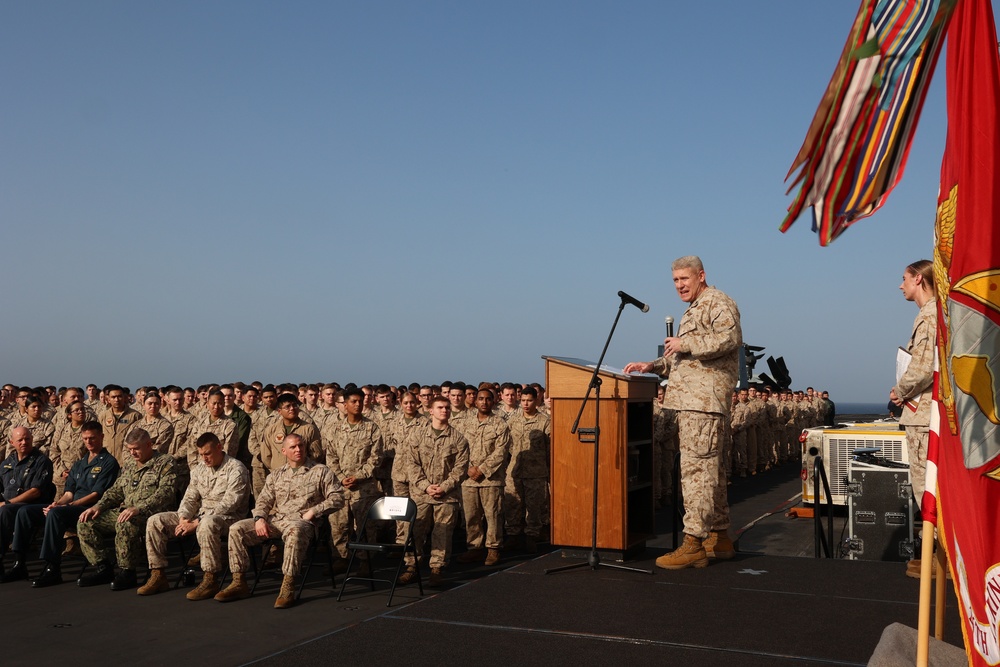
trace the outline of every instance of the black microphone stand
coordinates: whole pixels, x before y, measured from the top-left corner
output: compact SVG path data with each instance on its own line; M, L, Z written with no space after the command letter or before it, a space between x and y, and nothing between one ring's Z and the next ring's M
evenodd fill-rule
M586 393L575 421L570 432L576 435L579 430L578 438L580 442L593 442L593 466L592 537L591 549L587 561L544 570L545 575L588 566L594 570L603 567L653 575L653 571L616 564L602 562L597 547L598 493L599 486L600 410L600 396L602 380L598 375L626 302L624 298L622 298L616 317L599 359L596 364ZM596 394L596 405L593 429L577 429L593 390Z

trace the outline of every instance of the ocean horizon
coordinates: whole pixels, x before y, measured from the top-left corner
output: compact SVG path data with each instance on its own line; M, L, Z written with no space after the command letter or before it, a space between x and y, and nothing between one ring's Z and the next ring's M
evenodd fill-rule
M884 416L889 414L887 407L888 401L884 403L863 403L835 402L836 415L849 415L870 414Z

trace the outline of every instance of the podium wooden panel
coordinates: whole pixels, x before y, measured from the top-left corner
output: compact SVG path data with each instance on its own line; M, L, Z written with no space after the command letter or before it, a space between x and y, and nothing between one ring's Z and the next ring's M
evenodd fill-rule
M653 536L655 526L652 487L652 405L658 382L657 377L624 375L619 369L602 367L601 377L598 518L597 549L623 555L643 548L647 539ZM595 364L581 359L546 356L546 388L551 400L551 459L550 463L551 541L555 546L590 549L592 539L593 443L580 441L579 436L570 432L588 388ZM579 424L579 429L593 428L597 404L593 393Z

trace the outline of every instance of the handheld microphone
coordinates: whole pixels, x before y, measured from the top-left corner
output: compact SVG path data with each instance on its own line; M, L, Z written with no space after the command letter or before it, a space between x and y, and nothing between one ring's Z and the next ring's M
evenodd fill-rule
M622 300L622 301L633 305L639 309L644 313L649 312L649 306L628 294L622 291L618 291L618 295Z
M666 336L669 338L674 337L674 318L671 316L665 316Z

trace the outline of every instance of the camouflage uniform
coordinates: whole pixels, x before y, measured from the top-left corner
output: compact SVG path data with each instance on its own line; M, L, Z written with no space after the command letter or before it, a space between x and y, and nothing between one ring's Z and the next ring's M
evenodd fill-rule
M134 569L144 563L144 539L147 522L152 514L168 510L176 501L176 480L175 463L171 456L160 453L154 454L143 466L130 456L114 485L101 498L95 506L101 511L96 518L78 523L77 531L83 552L90 564L113 563L112 555L117 554L118 565L123 568ZM138 513L126 522L118 523L118 516L125 508L134 508ZM106 545L104 538L113 534L115 538L113 550Z
M176 466L178 493L182 494L189 484L190 478L190 469L188 459L189 450L195 448L190 438L190 434L195 417L189 412L183 411L177 414L164 413L164 417L171 422L173 429L173 437L167 452L174 458Z
M666 408L654 400L653 429L653 491L654 503L658 504L672 496L673 488L673 475L674 459L677 449L676 439L677 431L676 412Z
M500 417L505 421L508 421L514 415L521 412L522 410L519 406L515 406L512 410L508 410L507 405L501 402L494 408L493 413Z
M272 538L280 538L284 541L283 575L295 577L299 573L302 560L316 532L316 522L331 511L343 506L343 488L330 469L311 460L306 460L301 466L294 468L286 464L269 474L253 511L253 518L239 521L231 526L229 532L229 565L232 573L246 573L250 568L249 548ZM264 538L256 534L255 521L259 518L267 519L270 537ZM312 508L317 516L312 523L303 520L301 515Z
M549 515L549 495L548 486L551 426L549 416L539 412L530 417L522 411L512 416L508 421L512 439L510 460L508 464L504 495L505 529L508 538L524 534L535 539L539 538Z
M374 476L382 461L384 444L381 431L374 421L363 417L360 422L352 425L347 419L336 422L324 430L323 435L326 451L327 464L339 481L349 477L357 478L353 489L344 488L344 506L341 510L331 513L329 517L333 545L341 557L347 558L347 543L352 527L356 534L370 506L380 495L378 483ZM366 540L374 541L377 527L373 524L368 524ZM359 558L365 558L367 554L359 554Z
M795 457L798 452L798 446L797 433L794 433L794 425L792 422L793 412L790 400L781 400L779 403L780 424L779 429L782 438L781 449L784 459L788 460Z
M0 437L2 437L2 443L5 443L6 449L4 457L8 456L14 451L10 443L10 433L12 426L10 420L5 417L0 417Z
M767 462L772 466L778 464L779 460L778 433L783 433L783 430L779 430L779 421L778 410L774 402L766 399L763 403L766 425L765 431L766 437L766 442Z
M936 300L930 299L919 311L914 323L910 341L906 349L911 355L910 363L893 390L898 398L908 401L919 401L915 411L904 405L900 422L905 428L913 493L916 500L921 501L925 486L927 448L933 380L933 361L936 338L937 316Z
M746 420L745 431L747 443L747 464L748 472L752 475L757 473L758 469L762 467L761 462L761 451L759 439L759 426L761 415L758 403L755 399L749 399L746 405Z
M402 444L407 442L413 429L419 428L429 424L429 419L419 414L408 420L401 412L396 419L390 423L387 438L391 439L395 452L392 463L391 473L392 487L392 495L399 497L409 497L409 485L407 475L408 466L407 447ZM402 544L405 540L406 524L402 522L397 522L396 535L398 544Z
M211 432L217 436L225 451L229 455L235 457L238 452L239 446L237 426L234 421L224 416L213 420L209 412L205 411L203 415L193 421L188 438L189 445L187 453L189 469L193 469L199 462L196 444L199 437L205 433Z
M413 429L419 428L429 424L429 419L419 413L410 420L401 415L389 425L388 436L392 441L395 452L392 465L391 476L393 483L393 495L409 497L407 447L403 445L409 440Z
M249 414L251 421L251 430L248 442L248 448L251 458L251 480L253 496L258 497L263 486L266 475L266 471L261 460L261 454L264 429L270 424L271 420L280 418L276 411L268 412L266 408L260 407Z
M124 437L129 427L132 423L141 419L142 415L133 409L126 407L121 415L116 416L109 406L101 415L101 422L104 432L104 444L106 449L116 458L123 469L131 458L124 452Z
M431 539L431 550L429 564L432 569L446 566L450 559L453 532L458 520L458 515L461 498L461 483L465 479L469 463L469 447L466 438L456 429L448 424L439 433L429 424L411 429L410 436L405 445L407 449L407 475L410 485L410 496L418 506L415 530L415 541L418 554L421 554L429 532ZM446 494L437 500L425 492L430 484L438 484ZM405 561L410 565L414 565L414 558L408 553Z
M166 568L168 564L166 556L168 539L172 538L181 518L200 521L195 533L200 549L202 571L218 573L224 569L221 554L222 540L227 539L229 526L247 515L249 507L249 473L241 462L227 454L218 468L213 469L202 462L192 470L190 483L176 512L164 512L153 515L147 522L146 548L150 568Z
M511 440L509 428L502 417L492 414L484 421L479 419L478 410L476 415L464 421L461 430L469 444L469 467L476 466L485 478L478 482L468 476L462 483L462 497L466 523L466 539L469 550L485 548L500 549L502 542L501 529L503 525L502 499ZM484 535L483 522L487 528Z
M307 450L309 459L318 462L324 461L325 457L319 433L314 425L299 418L290 426L285 426L283 420L279 415L265 422L261 435L260 446L260 457L265 475L278 468L282 467L286 462L285 456L281 451L285 436L295 434L300 436Z
M53 482L56 487L55 499L59 499L63 495L67 476L74 463L85 455L86 450L83 444L81 431L72 427L71 423L67 421L59 431L53 441L49 456L53 464Z
M731 428L733 440L734 453L736 470L740 477L745 477L748 471L747 446L747 437L746 430L747 426L748 410L747 402L742 401L738 401L732 409L731 418Z
M339 409L335 407L328 407L324 404L321 404L311 416L316 427L321 433L328 421L337 421L340 417L340 413Z
M147 415L129 425L126 429L126 435L133 430L140 428L148 433L151 439L153 448L158 452L163 453L169 453L173 442L174 432L173 424L169 420L162 416L150 420Z
M684 500L684 533L703 540L712 531L726 531L730 525L725 472L720 458L725 446L724 439L727 433L724 422L729 420L732 390L738 379L738 351L742 343L739 311L734 301L714 287L707 286L688 307L679 323L677 336L680 340L681 350L669 358L662 357L653 363L653 372L670 377L663 404L678 411L678 426L681 454L681 481Z
M372 421L377 425L383 436L383 455L379 466L375 471L374 476L380 488L380 495L389 495L392 491L391 472L395 455L395 444L389 435L391 426L399 417L400 411L396 409L383 413L380 408L373 411Z
M55 433L55 428L51 421L40 418L33 423L26 420L21 425L28 429L32 435L32 442L33 446L47 456L51 456L50 450Z

